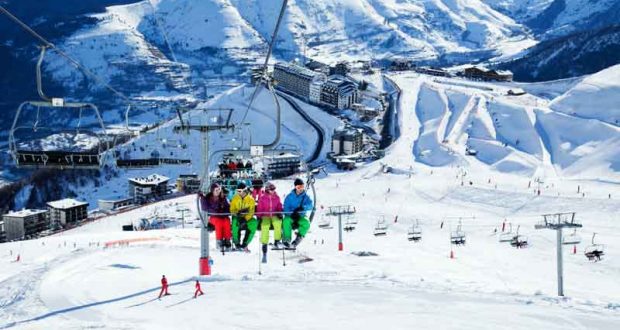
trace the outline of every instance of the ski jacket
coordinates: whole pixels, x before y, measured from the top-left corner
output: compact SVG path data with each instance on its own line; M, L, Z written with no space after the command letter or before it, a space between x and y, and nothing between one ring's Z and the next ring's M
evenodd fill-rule
M279 197L276 193L271 194L269 193L264 193L259 199L257 210L258 215L261 217L266 217L279 216L283 209L281 201Z
M200 290L201 289L200 282L196 282L195 287L196 289Z
M299 212L300 216L304 217L306 216L306 212L312 210L313 206L312 199L307 195L306 191L298 195L297 196L296 192L294 188L286 197L284 203L283 208L285 215L290 215L300 206L302 210Z
M256 188L254 189L253 189L251 194L254 199L258 202L259 201L261 196L267 193L261 188Z
M168 286L168 283L166 278L162 278L161 281L162 287L164 287Z
M246 221L251 220L254 215L255 211L255 207L256 203L249 193L243 199L239 194L235 194L230 204L230 213L234 215L241 213L245 214L240 214Z
M215 215L225 216L229 212L230 206L228 201L225 196L216 197L211 193L209 193L205 196L201 194L201 204L202 210Z

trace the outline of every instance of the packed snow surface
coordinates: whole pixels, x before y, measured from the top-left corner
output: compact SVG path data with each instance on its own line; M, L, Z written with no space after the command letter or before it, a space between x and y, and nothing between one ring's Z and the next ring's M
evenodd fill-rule
M296 252L268 251L268 264L260 264L258 236L251 245L251 253L220 253L211 245L213 276L197 278L200 239L195 195L161 202L107 218L47 238L0 244L0 328L32 329L49 328L157 329L182 328L260 329L290 325L298 329L336 328L349 329L384 327L409 330L413 324L423 328L462 329L498 328L511 329L616 329L620 321L620 245L620 190L616 164L618 128L601 120L580 118L549 109L549 100L532 95L513 97L505 94L513 85L497 85L431 77L408 73L391 77L402 90L399 115L401 137L388 149L383 160L360 165L355 172L340 172L330 166L317 179L317 214L309 233ZM584 228L563 235L580 235L583 241L575 247L563 246L565 298L556 297L556 232L534 229L542 214L572 211ZM356 230L344 233L344 251L338 252L337 219L326 217L327 206L347 204L356 206ZM286 128L285 138L300 146L305 155L312 153L316 133L299 118L285 121ZM136 232L121 232L121 225L136 224L143 218L170 219L171 229ZM498 241L504 222L507 229L528 237L528 248L517 249ZM209 104L243 105L249 94L240 86ZM249 116L265 128L274 123L265 98ZM600 262L589 262L583 253L597 232L595 243L605 244L605 254ZM450 245L450 234L460 226L466 235L466 246ZM164 273L169 278L171 295L158 300L159 280ZM421 242L408 242L408 231L417 219L423 231ZM282 197L292 189L291 179L274 181ZM388 223L386 236L372 235L379 219ZM193 299L194 280L199 279L206 295ZM221 137L214 140L214 147L229 144L231 140ZM168 126L162 126L159 137L171 139ZM466 156L466 146L478 149L476 156ZM351 253L362 251L378 254L361 258ZM325 115L320 110L304 105L315 116ZM332 229L320 229L317 224L331 221ZM199 158L199 149L189 149L189 156ZM180 209L190 209L182 225ZM384 173L382 163L391 166L391 172ZM158 140L138 139L135 145ZM321 119L333 127L339 122ZM268 142L270 135L255 136ZM170 176L171 169L165 169L160 174ZM313 261L300 263L309 256Z

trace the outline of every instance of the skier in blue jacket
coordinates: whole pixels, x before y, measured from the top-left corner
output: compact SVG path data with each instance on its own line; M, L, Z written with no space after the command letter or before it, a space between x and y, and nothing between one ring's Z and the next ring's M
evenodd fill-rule
M313 210L313 200L306 194L304 181L297 177L294 182L294 189L285 197L283 208L284 213L283 226L283 243L286 248L296 248L308 231L310 227L310 222L306 216L307 212ZM297 230L297 234L295 240L291 243L292 234L292 230L296 228Z

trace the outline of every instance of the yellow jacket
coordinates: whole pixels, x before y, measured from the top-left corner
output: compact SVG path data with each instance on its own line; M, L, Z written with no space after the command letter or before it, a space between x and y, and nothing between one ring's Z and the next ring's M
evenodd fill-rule
M230 212L234 217L238 213L243 209L247 208L247 211L243 217L246 220L250 220L254 216L255 210L255 201L249 193L242 199L239 194L235 194L231 201L230 206Z

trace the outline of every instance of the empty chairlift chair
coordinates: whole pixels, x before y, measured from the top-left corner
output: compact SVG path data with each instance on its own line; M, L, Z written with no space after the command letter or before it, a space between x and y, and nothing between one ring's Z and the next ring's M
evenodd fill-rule
M515 236L513 232L512 231L512 225L513 224L509 223L508 231L504 232L499 235L499 239L498 239L500 243L505 243L512 242L514 236Z
M465 245L466 241L466 235L464 231L462 230L462 226L460 223L455 230L451 232L450 240L451 238L451 243L455 245Z
M18 108L11 128L9 132L9 149L17 167L23 168L92 169L99 169L103 164L104 154L110 147L110 139L107 134L100 112L94 104L77 102L67 102L62 98L50 98L45 95L42 88L41 67L47 47L43 46L36 67L38 92L42 101L24 101ZM82 127L83 115L93 115L95 128ZM57 122L64 120L71 122L77 120L75 125L68 124L63 126Z
M318 227L324 229L329 229L333 228L331 224L331 223L330 219L326 217L322 217L320 221L319 222Z
M414 224L412 224L408 231L408 240L411 241L416 242L422 239L422 231L418 219Z
M592 239L591 241L591 245L587 246L584 251L584 255L591 261L600 261L602 256L604 255L605 246L601 244L597 244L595 243L595 239L596 233L593 233Z
M387 235L387 224L384 217L380 220L378 220L373 232L374 236L383 236Z
M581 236L577 233L576 229L570 234L563 237L562 244L565 245L576 245L580 243L581 241Z

